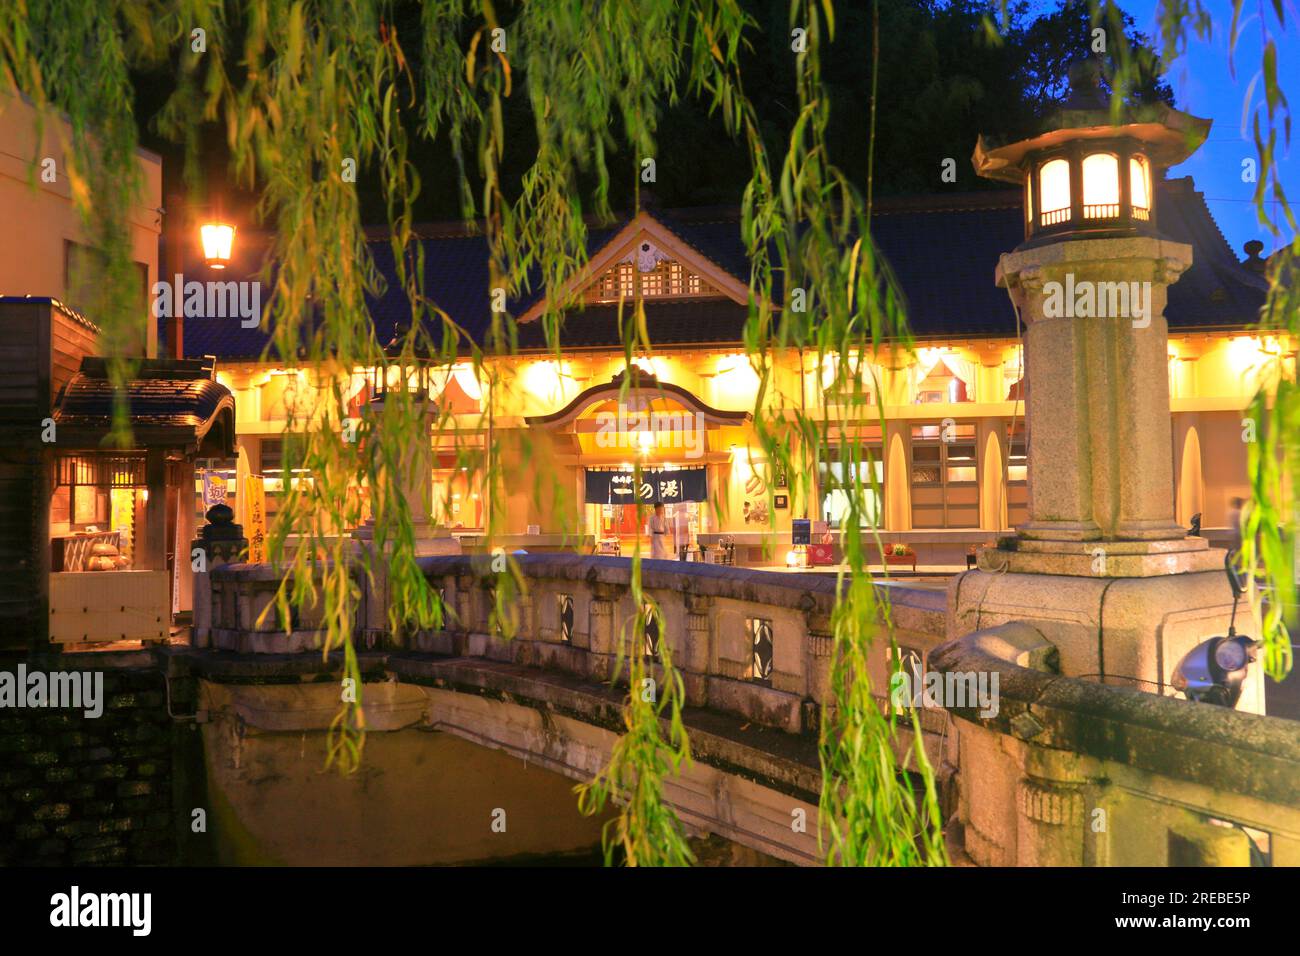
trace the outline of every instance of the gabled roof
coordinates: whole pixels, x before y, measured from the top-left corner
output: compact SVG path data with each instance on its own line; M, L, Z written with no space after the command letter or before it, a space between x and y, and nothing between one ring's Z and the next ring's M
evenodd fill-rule
M876 202L871 232L903 289L911 328L917 339L1012 337L1017 333L1015 315L1005 291L994 286L994 270L1000 256L1024 241L1022 196L1017 190L889 198ZM740 345L745 318L749 264L737 208L644 211L610 225L588 229L588 282L619 258L643 230L666 250L692 264L726 298L645 301L649 332L655 346L718 344ZM1217 227L1203 197L1187 178L1159 183L1159 230L1170 238L1193 245L1193 264L1170 289L1166 314L1171 330L1244 328L1254 323L1267 291L1264 279L1242 266ZM490 321L486 240L459 225L417 228L424 246L426 294L480 342ZM226 360L259 358L268 338L260 328L244 329L237 319L185 318L184 341L187 356L214 355ZM407 299L398 286L389 243L376 231L369 246L389 288L369 303L379 343L387 343L410 315ZM616 306L593 305L568 312L560 338L564 347L618 347ZM540 314L537 291L507 304L511 313L520 317L519 346L531 350L546 347L541 323L529 320ZM237 278L234 271L192 276L200 280Z

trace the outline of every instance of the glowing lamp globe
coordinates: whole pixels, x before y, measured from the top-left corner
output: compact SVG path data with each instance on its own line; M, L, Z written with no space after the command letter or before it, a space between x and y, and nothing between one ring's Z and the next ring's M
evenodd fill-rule
M971 161L977 173L986 178L1015 183L1024 189L1025 241L1019 248L1029 248L1066 238L1107 238L1131 235L1157 235L1153 173L1183 161L1205 141L1212 122L1177 111L1164 104L1125 106L1116 120L1112 115L1109 99L1100 86L1099 76L1093 64L1080 64L1071 71L1072 94L1038 136L997 147L980 137Z
M235 226L220 222L206 223L199 228L205 261L210 269L224 269L229 265L232 255Z

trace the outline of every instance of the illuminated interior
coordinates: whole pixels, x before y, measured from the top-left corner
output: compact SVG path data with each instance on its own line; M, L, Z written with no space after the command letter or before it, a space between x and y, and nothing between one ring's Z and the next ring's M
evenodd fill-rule
M1042 166L1039 173L1040 195L1042 209L1040 225L1045 226L1053 225L1069 218L1070 200L1070 174L1068 161L1058 158L1049 161Z
M1119 169L1117 156L1109 153L1096 153L1085 157L1082 163L1083 187L1083 218L1116 218L1120 213Z

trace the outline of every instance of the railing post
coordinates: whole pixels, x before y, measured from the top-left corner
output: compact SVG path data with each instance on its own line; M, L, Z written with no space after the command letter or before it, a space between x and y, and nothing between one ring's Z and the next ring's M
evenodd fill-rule
M193 594L191 643L193 647L210 647L213 621L211 571L217 567L240 560L248 545L240 525L234 523L232 509L222 503L209 508L205 515L207 522L200 531L199 536L191 542L190 554L186 557L193 563L197 560L192 579Z

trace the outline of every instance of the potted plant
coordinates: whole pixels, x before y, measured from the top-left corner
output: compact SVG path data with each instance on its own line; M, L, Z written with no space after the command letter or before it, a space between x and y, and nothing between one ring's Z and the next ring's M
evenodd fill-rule
M904 543L895 543L885 546L884 553L884 563L888 566L906 566L910 565L912 570L916 571L916 552L908 545Z

